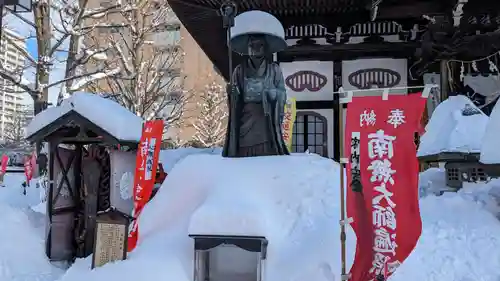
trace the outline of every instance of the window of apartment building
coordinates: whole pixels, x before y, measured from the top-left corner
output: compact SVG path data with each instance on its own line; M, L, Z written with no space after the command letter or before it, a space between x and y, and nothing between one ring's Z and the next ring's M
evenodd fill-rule
M160 70L164 73L163 74L160 80L160 87L162 92L170 92L179 90L182 85L182 81L179 68L171 68L173 69Z
M178 24L173 24L169 25L166 25L158 29L158 31L153 34L152 37L152 41L154 41L156 46L166 46L164 47L172 46L176 46L180 44L181 37L180 32L180 25Z
M101 0L100 3L100 7L105 8L109 8L113 6L114 5L113 3L115 2L108 0Z
M17 61L17 57L11 54L7 54L7 58L13 61Z
M101 34L107 34L111 33L114 34L122 32L123 28L124 27L118 27L116 26L114 27L98 28L98 32Z
M180 101L182 97L182 91L178 90L179 91L173 91L168 94L167 99L169 103L175 103Z

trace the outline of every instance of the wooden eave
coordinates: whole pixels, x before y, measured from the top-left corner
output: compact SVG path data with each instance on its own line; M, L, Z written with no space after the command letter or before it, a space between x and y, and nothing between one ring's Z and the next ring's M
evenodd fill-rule
M71 110L57 119L26 138L29 142L50 141L54 141L62 143L78 143L82 144L99 143L110 145L118 145L137 146L138 142L133 140L123 140L117 138L102 128L92 122L82 115L75 111ZM79 136L82 128L86 136Z
M369 21L369 1L361 0L234 0L238 7L238 13L253 10L260 10L268 12L277 17L286 28L294 24L306 23L311 24L322 24L346 26ZM176 15L191 35L224 77L228 79L228 54L226 44L226 33L222 25L222 19L219 10L224 0L170 0L169 3ZM379 8L379 19L387 20L402 19L415 19L422 20L422 14L431 15L441 13L452 6L451 1L419 0L383 0ZM241 58L233 54L234 65L238 63Z

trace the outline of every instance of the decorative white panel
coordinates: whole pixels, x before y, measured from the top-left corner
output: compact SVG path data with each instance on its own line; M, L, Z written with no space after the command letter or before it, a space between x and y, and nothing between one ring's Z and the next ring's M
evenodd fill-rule
M297 101L331 100L333 99L334 84L333 73L333 62L315 61L296 61L298 62L284 63L280 63L285 80L285 85L287 89L287 96L296 98Z
M110 182L110 196L111 206L124 213L131 215L133 207L133 185L135 168L136 152L129 152L114 150L110 152L111 175Z
M397 59L383 58L381 59L363 59L347 61L342 61L342 86L345 90L372 89L380 88L403 87L407 86L407 59ZM382 91L376 91L354 92L354 96L367 96L382 95ZM408 90L399 90L391 91L389 95L398 94L406 94Z

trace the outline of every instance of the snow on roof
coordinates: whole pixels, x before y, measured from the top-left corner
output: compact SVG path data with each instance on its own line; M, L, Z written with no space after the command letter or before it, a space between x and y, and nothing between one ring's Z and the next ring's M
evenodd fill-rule
M481 147L480 162L486 164L500 164L500 151L499 147L500 133L500 104L498 100L490 116L484 135L482 139Z
M138 142L141 136L143 119L128 110L112 100L103 98L97 95L81 92L77 92L67 99L64 100L60 106L52 107L45 110L35 116L27 127L26 132L26 136L31 136L49 125L68 112L75 111L92 122L111 135L119 140L125 141Z
M425 134L421 138L417 156L424 156L433 155L445 152L479 153L481 148L481 142L489 117L476 107L471 100L464 96L460 95L450 97L437 106L430 119L427 125Z

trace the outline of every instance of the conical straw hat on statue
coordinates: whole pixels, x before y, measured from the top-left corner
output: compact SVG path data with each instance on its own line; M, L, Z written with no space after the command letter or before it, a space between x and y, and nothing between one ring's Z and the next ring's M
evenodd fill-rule
M285 39L285 32L283 26L279 20L271 14L262 11L254 10L245 12L235 17L234 25L231 29L231 48L233 51L242 55L248 55L248 43L250 35L264 35L267 43L267 53L275 53L286 49L287 45Z

